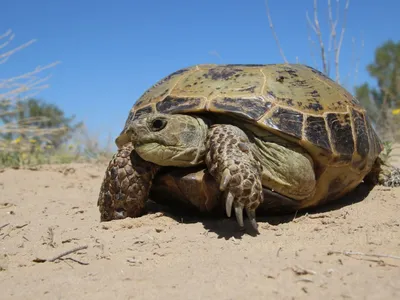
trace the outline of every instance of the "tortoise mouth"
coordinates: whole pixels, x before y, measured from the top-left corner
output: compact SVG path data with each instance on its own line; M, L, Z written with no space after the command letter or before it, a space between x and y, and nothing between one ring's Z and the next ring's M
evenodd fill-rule
M186 167L193 165L192 162L196 156L196 152L190 148L164 145L158 142L144 142L135 144L135 150L141 158L145 160L161 166L165 166Z

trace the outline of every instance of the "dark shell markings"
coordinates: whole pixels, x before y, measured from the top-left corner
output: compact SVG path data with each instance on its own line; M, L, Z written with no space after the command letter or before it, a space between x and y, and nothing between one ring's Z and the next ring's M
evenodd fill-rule
M158 82L142 95L131 110L128 120L153 112L170 113L202 113L220 115L229 115L248 120L259 127L285 137L289 136L298 140L300 145L309 150L314 159L318 162L321 154L330 155L329 164L349 165L357 169L363 169L371 165L371 161L381 150L380 141L370 126L365 115L365 110L349 92L319 71L304 65L288 65L284 64L256 65L235 64L233 65L199 65L176 71Z

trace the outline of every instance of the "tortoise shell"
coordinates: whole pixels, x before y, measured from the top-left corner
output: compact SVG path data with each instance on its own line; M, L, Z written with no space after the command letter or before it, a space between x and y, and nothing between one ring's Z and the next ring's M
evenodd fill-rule
M177 114L176 113L198 114L202 113L227 115L244 120L249 123L299 144L309 152L314 161L317 180L317 195L304 206L308 206L323 199L336 199L360 183L371 168L382 149L382 145L369 121L365 110L355 98L345 89L317 70L305 65L295 64L272 64L268 65L200 65L179 70L167 76L145 92L134 105L129 114L125 127L133 120L142 115L154 112Z

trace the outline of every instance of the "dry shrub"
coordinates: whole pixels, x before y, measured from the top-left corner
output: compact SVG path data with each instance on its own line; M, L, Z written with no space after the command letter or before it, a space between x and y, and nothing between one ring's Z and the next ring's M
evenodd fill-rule
M63 163L86 161L101 160L111 156L108 152L110 147L100 147L94 138L90 138L85 128L78 129L69 140L64 143L56 145L52 142L65 135L69 129L65 126L42 126L49 119L43 116L25 117L23 111L25 101L34 97L43 90L49 87L48 81L51 77L50 71L61 62L53 62L43 66L38 66L34 69L25 73L11 75L6 78L0 78L0 167L12 167L16 168L40 164ZM20 51L26 49L37 41L32 40L15 47L9 47L16 36L11 29L0 35L0 66L8 62L10 58Z

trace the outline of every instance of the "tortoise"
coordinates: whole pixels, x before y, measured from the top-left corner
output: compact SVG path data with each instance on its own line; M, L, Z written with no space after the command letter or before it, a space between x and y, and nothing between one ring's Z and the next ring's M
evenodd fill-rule
M210 211L219 206L223 205L229 218L233 206L238 224L243 227L244 208L252 226L257 230L256 210L300 209L317 206L340 198L355 188L364 180L377 184L384 184L391 175L392 169L384 164L379 156L383 149L382 143L373 128L364 108L348 91L314 68L302 64L234 65L207 65L193 66L176 71L161 80L145 92L133 106L122 131L115 141L119 151L109 163L101 188L98 203L102 221L143 215L144 204L150 195L155 200L168 199L191 203L202 211Z

